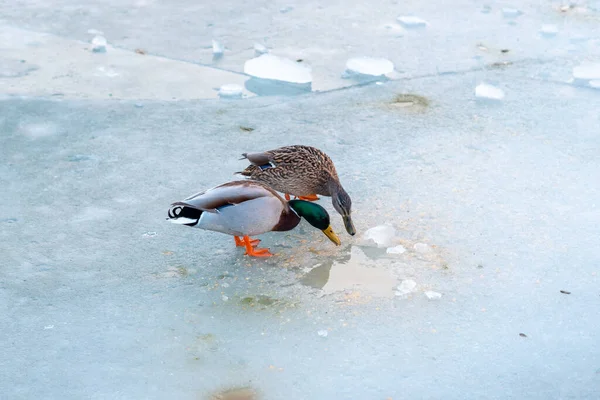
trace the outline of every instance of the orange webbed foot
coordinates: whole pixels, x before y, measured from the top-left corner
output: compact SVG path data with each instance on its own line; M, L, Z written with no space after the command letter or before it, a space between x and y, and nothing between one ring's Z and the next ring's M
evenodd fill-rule
M250 256L257 257L269 257L273 255L269 251L269 249L264 248L260 249L253 247L252 242L253 242L258 239L251 239L246 235L243 239L246 248L246 252L245 254Z
M319 200L319 197L315 194L310 194L312 195L304 196L298 196L297 198L300 200L311 201L315 201Z
M289 194L285 193L285 194L284 196L286 201L289 201L291 198Z
M245 245L245 244L244 240L237 236L234 236L236 247L244 247ZM256 247L260 242L262 240L258 239L250 239L250 243L252 247Z

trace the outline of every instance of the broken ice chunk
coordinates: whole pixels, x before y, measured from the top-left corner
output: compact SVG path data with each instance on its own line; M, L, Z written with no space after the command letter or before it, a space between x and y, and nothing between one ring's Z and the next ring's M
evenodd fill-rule
M600 89L600 80L592 80L589 82L589 86L595 89Z
M291 83L304 84L312 82L312 78L311 69L304 65L285 58L280 57L269 54L264 54L245 62L244 69L244 73L257 78L274 80Z
M91 42L92 46L92 51L96 53L102 53L106 52L107 41L106 38L100 35L98 35L93 38Z
M395 291L395 295L398 296L403 296L408 294L412 292L416 289L417 285L417 284L414 280L406 279L408 280L403 280L400 285L397 286L397 290Z
M265 45L259 43L255 43L254 46L255 55L258 56L268 53L269 50L268 49Z
M389 254L401 254L407 251L406 250L402 245L401 245L397 245L399 246L391 247L387 248L386 253Z
M367 230L364 234L364 239L368 241L373 241L379 248L392 246L394 244L394 240L396 236L396 230L390 225L387 224L374 227Z
M523 14L521 11L515 8L503 8L502 11L503 16L506 18L515 18Z
M495 100L502 100L505 95L503 90L494 86L484 83L480 83L475 89L475 94L477 98Z
M573 76L575 79L588 81L591 80L600 80L600 63L589 63L587 64L583 64L574 68L573 71Z
M317 332L318 336L323 337L327 337L328 335L328 331L324 329L322 330L320 330Z
M401 16L397 18L398 22L405 28L419 28L426 27L428 23L425 20L415 16Z
M224 46L219 42L213 39L212 41L212 45L213 55L216 56L222 56L224 52Z
M431 291L424 292L424 293L427 298L431 300L438 299L442 297L442 294L437 292Z
M540 30L541 35L547 37L551 37L555 36L558 32L558 28L556 25L548 24L543 24Z
M225 84L220 87L218 94L221 98L241 98L243 93L243 87L239 85L235 84Z
M351 75L355 74L360 75L377 76L382 76L391 72L394 70L394 64L390 61L384 58L368 57L358 57L349 59L346 64L346 74Z

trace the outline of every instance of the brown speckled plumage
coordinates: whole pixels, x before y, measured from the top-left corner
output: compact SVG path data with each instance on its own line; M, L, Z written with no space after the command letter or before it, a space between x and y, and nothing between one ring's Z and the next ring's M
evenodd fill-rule
M239 174L267 184L277 191L297 196L307 196L313 194L318 194L331 197L331 182L339 184L339 179L334 165L329 156L320 150L310 146L294 145L279 148L261 153L249 153L243 154L252 164ZM262 170L259 166L270 163L275 167Z

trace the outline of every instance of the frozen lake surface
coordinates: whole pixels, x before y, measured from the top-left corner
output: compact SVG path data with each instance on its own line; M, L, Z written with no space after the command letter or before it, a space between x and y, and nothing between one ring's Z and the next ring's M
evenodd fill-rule
M11 1L0 1L0 267L0 389L6 399L212 399L231 388L246 388L245 400L418 399L599 399L600 387L600 3L504 2L273 2L115 1ZM248 259L229 236L169 224L165 219L169 204L193 193L234 179L233 173L246 167L239 155L291 144L314 145L332 156L344 187L352 197L357 236L348 236L328 197L321 199L343 244L338 248L305 222L293 231L261 235L262 244L276 255L268 259ZM344 76L348 59L388 59L395 70L372 80ZM267 62L251 63L252 76L244 74L244 64L261 54Z

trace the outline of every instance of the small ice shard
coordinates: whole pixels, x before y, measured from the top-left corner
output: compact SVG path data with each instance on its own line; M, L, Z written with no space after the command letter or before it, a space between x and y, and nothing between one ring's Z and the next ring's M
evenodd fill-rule
M399 246L391 247L387 248L386 253L389 254L401 254L407 251L406 250L402 245L401 245L397 245Z
M244 73L256 78L266 79L299 84L306 84L312 82L312 78L311 69L305 65L293 61L288 59L268 54L264 54L245 62L244 67Z
M425 291L424 293L427 298L431 300L438 299L442 297L442 294L437 292L431 291Z
M600 63L589 63L587 64L583 64L574 68L573 71L573 78L580 80L600 80Z
M415 250L416 251L420 253L426 253L430 251L430 246L424 243L416 243L413 247Z
M228 296L224 295L222 295L222 301L227 302L229 300Z
M92 46L92 51L96 53L102 53L106 52L107 41L106 38L100 35L98 35L93 38L91 42Z
M324 329L322 330L320 330L317 332L318 336L323 337L327 337L328 335L328 331Z
M44 330L49 330L54 328L54 325L46 325L48 326L44 326Z
M505 94L503 90L494 86L484 83L480 83L475 89L475 94L477 98L495 100L501 100L504 98Z
M218 94L221 98L241 98L243 93L243 87L239 85L235 84L225 84L220 87Z
M349 59L346 64L346 74L351 75L355 74L358 75L379 76L383 76L394 71L394 64L390 61L384 58L368 57L358 57Z
M224 52L224 46L219 42L213 39L212 41L212 45L213 55L216 56L222 56Z
M384 32L388 35L392 36L393 37L403 37L405 32L403 28L397 24L393 23L388 23L384 25L383 26Z
M268 48L264 45L259 43L255 43L254 46L255 55L258 56L265 54L269 52Z
M543 24L540 30L541 35L547 37L551 37L555 36L558 32L558 28L556 25L548 24Z
M368 241L372 241L380 248L385 247L389 247L393 245L396 236L396 232L395 228L390 225L385 224L368 229L364 234L364 239Z
M143 108L144 106L144 104L139 102L138 102L133 105L137 108Z
M425 27L429 24L425 20L415 16L401 16L397 18L397 20L404 28L420 28Z
M408 280L403 280L400 285L397 286L395 293L396 296L403 296L408 294L412 292L416 289L417 285L417 284L414 280L406 279Z
M515 18L523 14L520 10L513 8L508 8L508 7L502 9L502 13L505 18Z
M280 12L281 13L287 13L293 10L295 8L291 6L285 6L287 7L283 7L279 10Z
M142 235L144 237L153 237L157 236L157 232L147 232Z

